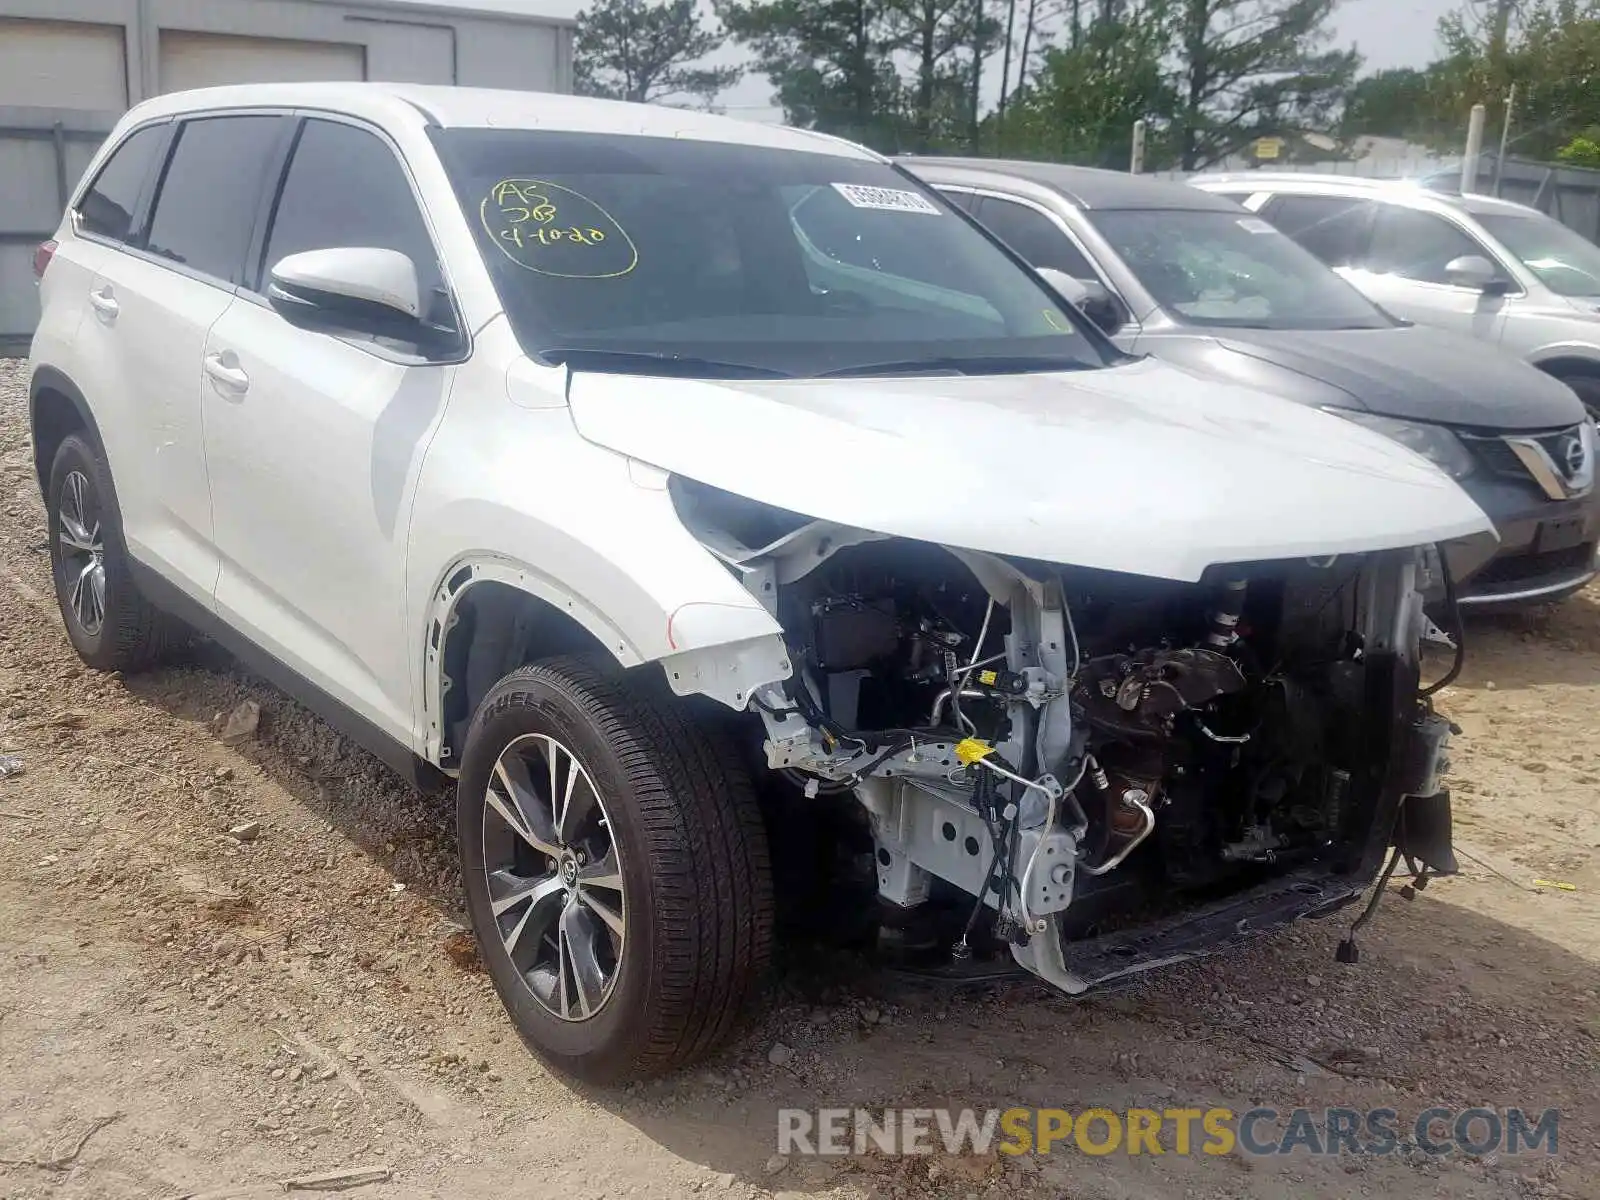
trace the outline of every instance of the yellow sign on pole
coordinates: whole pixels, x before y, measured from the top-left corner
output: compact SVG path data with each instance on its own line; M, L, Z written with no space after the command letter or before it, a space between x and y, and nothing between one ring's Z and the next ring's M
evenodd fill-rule
M1259 160L1274 160L1280 157L1283 146L1283 139L1275 137L1263 137L1256 140L1254 144L1254 155Z

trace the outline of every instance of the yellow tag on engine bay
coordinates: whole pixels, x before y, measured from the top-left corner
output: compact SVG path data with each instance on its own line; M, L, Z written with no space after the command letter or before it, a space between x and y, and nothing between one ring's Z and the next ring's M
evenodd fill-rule
M979 682L986 686L995 686L998 681L998 672L991 670L984 670L979 673L978 678Z
M995 748L979 738L965 738L955 746L955 755L963 765L970 765L987 757L995 752Z

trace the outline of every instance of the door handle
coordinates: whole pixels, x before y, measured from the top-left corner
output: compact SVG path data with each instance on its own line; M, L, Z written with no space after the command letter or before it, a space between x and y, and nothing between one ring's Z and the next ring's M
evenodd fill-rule
M204 370L208 377L221 388L228 391L242 394L248 390L250 382L249 376L237 363L236 357L230 352L226 354L210 354L204 360Z
M100 317L109 322L114 321L120 310L120 306L111 288L106 286L89 294L90 303Z

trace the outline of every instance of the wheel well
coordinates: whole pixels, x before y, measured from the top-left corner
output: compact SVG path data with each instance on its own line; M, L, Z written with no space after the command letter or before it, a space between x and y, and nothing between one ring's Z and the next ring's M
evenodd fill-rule
M1600 361L1578 357L1561 357L1540 361L1533 364L1546 373L1559 378L1566 375L1579 375L1600 379Z
M48 474L61 443L73 433L90 432L90 425L72 398L60 391L49 387L42 387L32 396L30 413L33 443L35 472L42 493L48 485Z
M467 727L484 695L504 676L527 663L561 654L599 652L612 661L615 656L575 619L546 601L512 585L494 580L479 580L461 591L445 624L430 631L430 642L437 641L441 710L439 765L448 769L457 766Z

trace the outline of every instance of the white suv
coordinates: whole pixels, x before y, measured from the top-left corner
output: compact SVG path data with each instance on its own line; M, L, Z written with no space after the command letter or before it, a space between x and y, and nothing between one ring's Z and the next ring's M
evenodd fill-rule
M1424 546L1489 536L1489 522L1451 480L1394 441L1336 417L1121 355L979 227L874 153L817 135L665 109L520 94L370 85L284 85L165 96L127 114L92 165L54 242L40 249L43 316L32 354L32 433L69 637L92 667L129 671L203 630L399 768L426 780L455 776L468 908L493 978L521 1033L543 1054L590 1079L621 1079L672 1068L714 1047L760 982L781 904L853 921L878 904L898 946L943 946L952 971L1000 955L1067 991L1210 949L1356 898L1390 846L1449 870L1448 795L1437 783L1445 732L1418 683Z
M1411 182L1308 174L1254 172L1197 176L1190 184L1234 199L1288 233L1393 315L1420 324L1447 328L1510 351L1567 383L1600 422L1600 248L1572 229L1527 206L1486 196L1441 194Z

